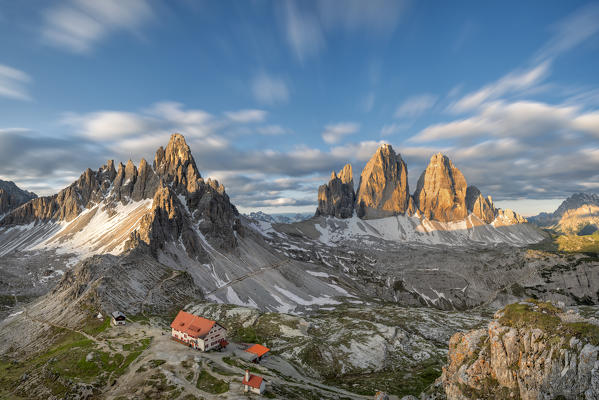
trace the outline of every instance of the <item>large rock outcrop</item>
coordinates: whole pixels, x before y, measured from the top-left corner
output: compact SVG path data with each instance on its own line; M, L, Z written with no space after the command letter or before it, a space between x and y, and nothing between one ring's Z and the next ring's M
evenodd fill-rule
M488 198L483 197L479 189L475 186L468 186L466 193L466 202L467 210L476 216L482 221L488 224L494 222L496 215L496 210L493 204L491 196L486 197Z
M407 165L398 153L397 155L390 144L382 144L366 165L361 174L356 200L356 208L358 216L362 218L374 218L413 212L414 206L409 191Z
M71 222L84 211L100 204L103 211L112 212L117 206L152 199L152 205L141 221L140 227L131 233L131 240L126 247L131 249L143 241L154 252L163 248L167 242L181 242L189 255L195 258L204 257L200 243L203 235L210 240L213 246L229 250L237 246L233 230L240 229L237 209L231 203L223 185L212 179L204 180L199 173L190 149L182 135L173 133L166 148L159 147L152 167L143 158L137 168L130 159L125 166L121 162L116 169L112 159L96 171L88 169L72 184L55 195L33 199L7 215L0 222L0 226L24 225L32 222L59 221Z
M318 207L316 212L316 216L322 215L325 216L333 216L339 218L348 218L353 215L355 198L353 175L352 166L348 164L339 172L338 176L333 170L330 181L326 184L320 186L318 192Z
M565 312L551 303L532 301L509 305L497 313L486 329L480 329L464 333L456 333L449 342L448 365L443 369L442 380L448 400L463 400L477 398L518 398L523 400L576 399L599 399L599 393L599 321L594 318L586 319L571 311Z
M502 226L518 224L526 223L527 219L521 216L521 215L510 209L497 209L496 214L496 218L494 222L494 226Z
M453 164L448 157L441 153L437 153L431 157L429 164L418 180L417 187L413 197L416 206L420 214L429 219L444 222L454 221L463 219L469 214L466 205L466 195L467 185L466 180L463 175Z
M14 182L0 180L0 219L5 214L9 212L30 200L38 196L34 193L20 189Z

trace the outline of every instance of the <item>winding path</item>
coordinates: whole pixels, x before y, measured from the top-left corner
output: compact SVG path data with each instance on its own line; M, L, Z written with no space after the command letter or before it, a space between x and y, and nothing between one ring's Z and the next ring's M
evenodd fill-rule
M217 288L209 292L205 293L205 297L218 291L229 287L250 277L258 275L268 270L277 269L291 262L288 259L271 265L266 267L262 267L259 269L248 273L237 278L233 279L224 285Z

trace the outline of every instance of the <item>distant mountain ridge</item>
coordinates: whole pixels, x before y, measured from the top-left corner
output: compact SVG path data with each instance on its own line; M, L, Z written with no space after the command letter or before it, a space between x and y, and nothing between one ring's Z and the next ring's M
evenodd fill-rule
M0 180L0 220L2 216L30 200L36 198L36 194L19 188L14 182Z
M552 213L541 213L528 219L537 226L553 229L559 233L570 234L578 234L582 235L591 234L599 229L599 195L592 193L575 193L562 202L558 208Z
M444 223L462 221L472 214L482 223L500 226L527 222L525 218L511 210L502 210L495 207L490 196L484 197L476 186L468 186L465 177L449 158L440 152L432 156L428 165L419 178L416 189L411 196L409 188L407 166L401 155L395 153L391 145L385 143L379 147L363 169L357 191L353 187L352 167L348 163L337 175L334 171L328 184L319 186L316 216L333 216L339 218L351 218L354 212L362 219L373 219L399 215L411 216L416 215L430 220Z

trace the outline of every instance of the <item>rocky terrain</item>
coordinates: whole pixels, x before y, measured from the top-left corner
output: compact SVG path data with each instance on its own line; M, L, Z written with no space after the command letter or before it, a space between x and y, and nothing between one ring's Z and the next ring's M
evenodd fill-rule
M272 214L268 214L261 211L253 212L243 215L247 218L255 221L259 221L271 223L290 223L299 222L310 218L313 215L309 213L292 213Z
M379 148L364 170L355 193L351 166L347 165L320 188L317 216L287 224L261 214L241 216L220 183L202 177L183 136L174 134L165 148L159 148L151 165L144 161L117 165L110 161L96 171L87 169L78 180L55 195L32 199L7 214L0 222L0 396L19 398L239 398L240 385L236 377L248 365L234 352L246 343L261 342L272 348L272 358L256 369L269 379L268 393L270 397L306 399L370 398L378 388L400 397L438 389L450 336L457 331L475 329L487 323L492 310L529 297L546 299L572 306L597 304L599 260L591 256L539 250L549 236L510 210L499 210L462 176L446 156L434 155L413 196L408 192L406 163L388 145ZM182 308L219 320L230 329L233 345L225 354L187 355L188 348L174 346L164 334L174 312ZM120 331L109 327L104 316L117 309L128 314L133 327Z
M0 180L0 220L9 212L32 199L37 197L36 193L29 192L21 189L13 182Z
M442 384L448 400L481 398L534 400L543 399L596 399L599 395L599 320L593 317L585 318L572 310L566 311L550 303L529 300L510 305L497 312L487 327L464 333L456 333L451 339L449 344L448 365L443 369Z
M415 192L411 196L408 183L407 166L399 154L396 154L391 145L383 144L377 150L362 171L357 192L354 192L351 164L346 165L338 175L333 171L329 183L320 187L318 194L318 206L315 216L330 216L342 219L351 218L355 214L362 219L374 219L400 215L409 217L414 216L424 219L437 229L443 226L434 224L437 222L445 223L465 221L470 218L469 224L500 226L527 223L526 219L511 210L503 210L495 208L490 196L485 198L475 186L467 186L465 177L446 155L439 153L432 156L427 167L419 178Z

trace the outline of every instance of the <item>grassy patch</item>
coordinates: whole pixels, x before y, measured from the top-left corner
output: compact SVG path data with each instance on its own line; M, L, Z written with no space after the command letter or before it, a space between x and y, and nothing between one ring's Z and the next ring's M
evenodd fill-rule
M570 337L576 337L584 340L596 346L599 345L599 326L585 322L581 322L563 323L558 315L561 311L550 303L529 299L529 303L517 303L506 306L503 310L503 316L498 321L503 325L515 328L538 328L542 330L550 336L554 336L558 342L563 338L567 344Z
M103 320L99 320L97 317L88 318L83 329L82 330L86 333L90 335L95 336L107 330L110 326L110 317L105 316Z
M229 391L229 383L219 379L210 374L206 370L202 370L199 375L197 380L196 387L202 391L214 394L220 394Z
M247 327L241 327L237 329L237 330L233 332L233 339L238 342L247 343L261 343L261 341L257 334L256 329L251 326Z

